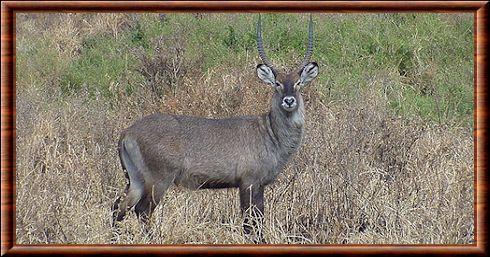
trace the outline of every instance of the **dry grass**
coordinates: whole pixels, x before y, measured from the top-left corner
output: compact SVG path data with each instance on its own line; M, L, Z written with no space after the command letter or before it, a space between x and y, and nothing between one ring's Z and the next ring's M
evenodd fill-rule
M369 89L357 91L355 98L343 101L327 101L317 81L305 89L306 133L302 148L275 183L266 189L265 237L269 243L346 244L371 243L396 244L465 244L474 242L473 189L473 141L471 129L440 125L418 119L394 116L389 110L383 90L389 81L381 77L372 77ZM209 70L202 74L190 73L177 77L172 94L159 92L156 98L152 86L137 87L131 95L117 87L110 87L116 101L108 103L99 95L92 96L82 90L77 94L67 96L50 87L33 86L25 79L17 89L17 154L16 231L17 243L108 243L116 236L110 228L111 205L126 183L118 158L116 148L119 132L142 115L158 112L217 117L247 114L259 114L268 110L271 90L258 82L252 69L228 66ZM227 244L250 243L243 237L237 189L192 191L172 186L153 215L151 234L145 234L133 214L123 222L121 235L115 239L116 243L187 244L220 243ZM108 32L116 38L130 17L95 15L89 27L66 25L67 35ZM71 36L66 36L68 50L59 48L60 60L75 53L81 43ZM144 59L141 70L151 71L152 59ZM255 60L248 60L245 67L255 67ZM148 83L154 83L163 77L152 77ZM183 63L183 67L195 67L196 63ZM28 19L26 23L42 22Z

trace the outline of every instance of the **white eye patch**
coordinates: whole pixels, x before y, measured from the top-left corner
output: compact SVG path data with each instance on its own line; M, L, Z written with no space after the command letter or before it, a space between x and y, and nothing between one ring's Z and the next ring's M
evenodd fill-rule
M278 82L276 82L276 87L280 88L282 91L284 89L284 85L282 83Z
M294 89L297 91L302 87L300 86L304 86L303 85L299 79L294 85Z

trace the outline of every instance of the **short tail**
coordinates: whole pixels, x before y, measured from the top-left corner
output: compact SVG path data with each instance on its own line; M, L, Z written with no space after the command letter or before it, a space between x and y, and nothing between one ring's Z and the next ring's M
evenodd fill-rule
M131 185L136 186L142 190L144 183L144 179L142 173L144 170L143 158L137 143L135 140L125 137L120 140L119 145L119 152L121 164L125 172L125 176L129 179Z
M128 183L125 190L125 196L121 196L117 198L112 207L113 217L113 226L115 226L117 222L122 220L126 214L126 212L136 204L141 198L144 192L144 179L142 173L144 167L141 153L137 144L134 140L128 138L122 137L119 142L118 147L121 165L128 180Z

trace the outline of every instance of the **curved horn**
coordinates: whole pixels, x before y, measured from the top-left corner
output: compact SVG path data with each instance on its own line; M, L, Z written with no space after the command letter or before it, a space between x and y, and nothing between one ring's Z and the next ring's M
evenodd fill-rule
M307 50L304 57L302 62L300 66L298 67L301 69L309 62L313 52L313 26L312 15L310 14L309 24L308 29L308 45Z
M273 67L272 63L269 60L266 55L263 47L261 29L261 17L259 13L259 17L257 25L257 48L261 59L264 63L266 65L269 67Z

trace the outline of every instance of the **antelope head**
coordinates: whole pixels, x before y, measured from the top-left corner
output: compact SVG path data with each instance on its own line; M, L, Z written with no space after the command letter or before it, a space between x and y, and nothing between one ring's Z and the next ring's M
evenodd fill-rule
M256 69L258 77L264 82L274 88L275 92L273 98L274 104L278 104L285 112L292 112L297 110L298 106L302 105L302 98L300 92L300 90L318 75L318 66L316 62L309 62L313 51L313 24L311 15L310 14L308 33L308 44L306 53L300 65L295 68L290 72L284 72L275 68L269 60L266 55L263 47L261 29L261 19L259 14L259 19L257 25L257 46L260 57L264 64L259 64Z

